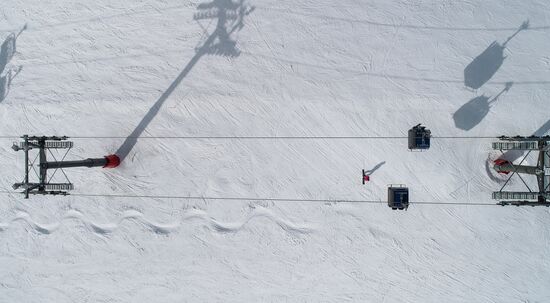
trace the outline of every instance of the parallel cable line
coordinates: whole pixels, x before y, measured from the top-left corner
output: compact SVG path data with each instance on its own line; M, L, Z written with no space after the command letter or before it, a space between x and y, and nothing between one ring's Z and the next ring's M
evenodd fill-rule
M230 140L305 140L317 140L321 139L326 140L352 140L375 139L407 139L407 136L66 136L70 139L178 139L201 140L221 140L225 139ZM432 136L431 139L498 139L498 136ZM0 139L20 139L21 135L0 135Z
M74 193L69 196L88 197L124 198L140 198L163 199L173 199L196 200L207 200L214 201L218 200L225 201L258 201L281 202L301 202L324 203L346 203L379 204L387 204L387 201L373 200L361 200L339 199L314 199L292 198L277 198L255 197L220 197L198 196L159 195L142 195L120 194L98 194ZM429 205L442 205L465 206L501 206L493 203L474 202L470 203L466 202L451 202L429 201L412 201L408 204ZM9 194L20 194L19 192L7 191L0 191L0 193Z

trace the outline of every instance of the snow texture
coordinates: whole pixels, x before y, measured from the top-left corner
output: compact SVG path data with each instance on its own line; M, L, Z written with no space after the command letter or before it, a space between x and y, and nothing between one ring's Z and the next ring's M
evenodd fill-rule
M75 138L70 160L118 153L124 160L118 169L67 169L77 194L163 195L197 197L192 199L128 198L76 196L23 198L19 195L3 194L0 198L0 302L550 302L550 213L548 209L465 205L411 205L408 211L393 211L383 204L289 201L296 199L385 201L387 184L404 183L411 189L411 200L492 204L491 193L502 187L502 179L491 174L487 160L499 156L490 150L492 139L434 139L428 152L408 152L406 139L239 139L234 136L405 136L408 129L420 122L429 127L435 137L549 134L550 128L550 2L542 0L429 1L383 0L362 1L184 0L89 1L77 0L9 0L0 4L0 136L36 135L103 136L119 138ZM23 155L10 149L12 139L5 137L0 145L3 191L22 179ZM150 136L188 136L202 139L154 139ZM370 171L371 182L361 184L361 170ZM231 197L235 200L208 200L199 197ZM520 159L521 153L506 153L509 159ZM511 187L523 186L516 179Z

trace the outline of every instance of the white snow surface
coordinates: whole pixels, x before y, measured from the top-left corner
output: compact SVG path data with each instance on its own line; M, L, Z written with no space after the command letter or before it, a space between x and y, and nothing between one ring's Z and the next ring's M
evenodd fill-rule
M74 138L75 146L66 159L98 157L122 151L128 154L118 169L80 168L66 170L78 194L149 195L190 196L194 199L126 198L77 196L24 198L17 194L0 195L0 302L550 302L550 211L546 208L412 204L408 211L393 211L385 205L387 184L404 183L411 189L411 200L453 203L495 203L490 196L503 185L485 171L493 139L434 139L428 152L409 152L404 139L236 139L231 136L404 136L410 127L422 121L438 137L548 134L550 127L550 1L541 0L444 0L238 1L138 0L132 1L36 0L11 0L0 3L0 41L5 42L0 57L0 136L38 135L103 136L119 138ZM0 140L2 190L8 191L23 178L23 155L10 149L14 137ZM383 202L379 204L338 202L269 201L275 199L362 200ZM207 139L123 139L133 134L143 137L172 136L227 137ZM361 170L378 166L367 186L361 184ZM503 55L484 52L495 40ZM505 43L527 19L530 24ZM465 77L481 86L475 89L466 86ZM236 200L208 200L199 197L230 197ZM512 180L512 188L523 185L519 179ZM489 72L486 80L475 78ZM475 74L464 71L470 65Z

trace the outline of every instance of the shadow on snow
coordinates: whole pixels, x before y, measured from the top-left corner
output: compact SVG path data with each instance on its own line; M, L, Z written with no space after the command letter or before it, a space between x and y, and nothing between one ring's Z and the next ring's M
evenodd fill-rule
M211 19L217 19L216 29L196 48L196 53L176 78L149 110L133 131L125 140L115 153L120 157L121 161L125 159L136 144L139 137L158 113L164 103L198 62L203 55L216 55L228 57L237 57L240 53L236 46L236 41L232 39L231 35L244 27L243 18L250 13L254 8L244 4L244 0L236 2L229 0L215 0L211 2L203 3L198 6L199 12L195 14L194 20ZM206 29L201 25L205 33L207 33Z
M382 161L384 162L381 162L374 166L372 169L368 170L365 171L365 175L369 175L369 176L371 175L376 171L382 166L386 163L386 161Z
M470 130L480 123L483 119L488 113L492 104L497 101L500 96L504 93L509 91L513 84L513 82L508 82L505 86L505 88L494 97L492 99L484 95L476 97L472 99L457 110L453 115L453 119L456 127L466 131Z
M12 80L18 75L22 68L21 66L16 68L12 68L6 69L10 61L16 53L16 41L20 34L27 28L26 24L17 34L13 33L9 34L0 47L0 103L4 100L8 93Z
M521 31L529 28L529 22L525 21L514 34L507 39L502 45L495 41L491 43L489 47L479 55L469 64L468 64L464 70L464 85L473 89L478 89L492 78L502 65L505 58L504 53L507 43Z

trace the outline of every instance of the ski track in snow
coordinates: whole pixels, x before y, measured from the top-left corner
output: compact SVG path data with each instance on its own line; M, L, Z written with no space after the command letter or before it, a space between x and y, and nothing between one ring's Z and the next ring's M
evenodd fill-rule
M208 229L221 233L234 233L241 230L253 219L261 217L269 219L277 224L283 230L291 234L305 234L313 232L313 228L306 224L296 224L275 214L268 209L255 207L243 220L234 222L223 222L210 217L206 212L196 209L190 210L185 213L180 220L170 223L160 223L147 219L144 214L136 210L130 210L123 212L121 217L113 223L97 223L85 216L82 212L75 210L71 210L67 211L60 221L51 223L38 223L29 213L22 211L18 211L14 218L8 222L0 223L0 231L7 231L14 223L22 221L26 223L37 232L43 234L50 234L60 229L63 225L63 221L70 220L79 220L92 231L99 234L108 234L116 231L124 221L134 221L145 225L149 230L158 234L168 234L176 231L183 226L184 222L190 221L195 219L202 220Z
M13 196L3 198L0 210L0 302L10 302L436 302L550 302L550 249L549 210L531 208L416 205L407 212L393 211L383 204L321 203L277 201L279 197L386 201L388 184L406 184L414 201L486 202L507 180L492 169L493 160L502 156L483 136L545 134L549 131L550 61L550 1L540 1L285 1L237 0L159 1L14 1L4 1L0 26L0 45L18 45L16 54L0 50L0 65L23 67L0 106L3 135L40 134L118 138L79 138L67 160L113 154L127 139L131 152L118 170L73 169L68 176L83 193L155 193L188 196L211 193L218 197L263 196L274 200L232 203L199 199L183 202L176 199L92 197L79 199L35 196L30 203ZM436 139L427 153L413 153L406 150L406 140L357 140L354 136L402 136L417 122L429 126L435 136L469 137L473 139ZM4 188L21 179L22 155L14 153L7 138L2 146ZM345 140L237 139L241 137L350 136ZM502 45L528 19L531 25L493 55L486 56L493 42ZM374 168L377 163L385 163L364 186L360 181L360 170ZM514 85L498 102L488 103L511 81ZM512 191L524 187L517 175L507 185ZM167 138L129 140L132 133ZM25 24L29 26L16 41L9 38ZM169 140L170 136L204 137L199 140ZM489 69L479 80L470 76ZM505 152L512 160L519 155Z

